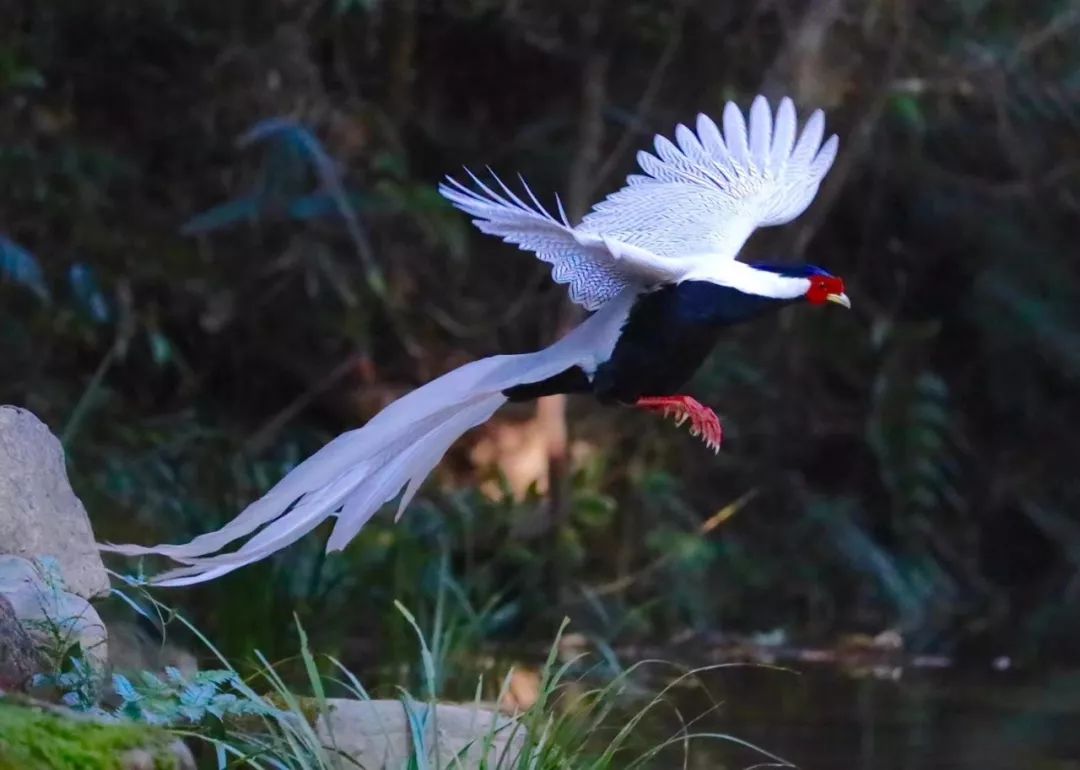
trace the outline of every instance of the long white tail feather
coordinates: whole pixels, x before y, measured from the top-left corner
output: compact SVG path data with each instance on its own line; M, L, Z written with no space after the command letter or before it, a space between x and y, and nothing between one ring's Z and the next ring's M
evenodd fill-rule
M455 440L468 430L486 421L507 400L502 391L512 386L540 381L576 365L590 372L609 355L635 293L628 291L608 304L552 346L531 354L494 356L469 363L442 376L394 401L362 427L338 436L291 471L270 490L219 530L199 536L187 543L150 546L101 544L100 550L129 555L162 555L185 565L152 578L153 585L177 587L207 581L261 559L295 542L330 517L338 518L327 544L327 551L341 550L384 504L404 491L396 514L400 516L425 479ZM216 553L236 540L260 530L233 552Z
M254 536L235 552L200 558L183 557L176 559L188 565L157 576L153 581L156 586L173 587L192 584L222 575L263 558L291 544L330 517L336 515L338 520L327 546L328 551L338 550L346 545L384 504L396 496L406 484L418 486L457 437L486 419L507 400L501 393L482 397L424 432L430 421L421 426L414 423L415 432L411 430L390 445L378 457L349 468L333 481L309 496L304 497L286 514Z
M386 465L363 484L365 494L349 499L353 509L343 509L327 543L328 551L341 550L354 538L362 527L383 504L395 497L404 485L405 491L398 505L396 518L400 517L426 478L442 458L453 442L468 430L488 420L507 399L501 393L484 397L463 409L437 428L415 443L392 463Z

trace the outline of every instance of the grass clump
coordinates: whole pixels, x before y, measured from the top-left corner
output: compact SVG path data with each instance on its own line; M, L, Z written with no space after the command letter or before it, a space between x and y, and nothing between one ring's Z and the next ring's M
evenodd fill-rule
M468 735L448 735L438 722L447 716L444 687L447 680L464 681L458 668L463 658L455 640L466 639L444 601L438 601L428 630L400 603L396 607L417 640L419 659L414 686L397 685L394 692L401 711L392 711L400 725L385 734L408 735L407 757L377 766L422 770L448 768L498 770L595 770L669 767L687 762L696 741L727 741L758 752L772 766L791 766L779 758L728 735L696 729L701 717L687 722L672 708L678 726L671 734L655 737L656 724L671 721L670 714L661 714L673 689L692 685L706 669L683 670L661 661L646 661L610 674L611 660L605 661L603 684L582 655L563 660L559 654L560 640L569 621L564 621L542 667L535 702L520 712L493 717L492 712L509 692L513 670L507 671L495 693L483 674L477 676L471 702L459 705L475 709L477 728ZM256 650L253 668L242 675L195 626L181 616L172 614L215 658L220 668L188 676L168 669L163 677L150 674L113 677L119 705L110 713L135 721L167 726L177 735L200 740L221 768L247 767L271 770L331 770L370 766L366 753L362 764L346 750L358 731L371 732L372 727L334 721L336 697L369 702L373 697L357 677L335 657L313 653L302 625L296 620L299 648L297 657L273 663ZM667 684L654 693L643 687L646 669L663 671ZM143 612L164 616L169 611L147 595L153 609Z

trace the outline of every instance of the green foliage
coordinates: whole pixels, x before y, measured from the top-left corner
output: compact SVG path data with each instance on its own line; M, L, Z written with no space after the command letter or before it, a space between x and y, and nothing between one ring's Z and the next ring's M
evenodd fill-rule
M173 667L166 667L163 678L149 671L140 672L134 681L120 674L113 675L113 686L122 703L117 709L117 715L133 721L156 725L175 725L185 722L199 725L211 718L221 721L244 716L267 716L269 712L264 704L247 700L237 688L238 674L229 670L215 670L199 671L189 678Z
M79 617L57 616L53 614L52 607L60 611L69 605L59 594L68 590L57 562L53 557L39 557L34 563L42 582L37 599L43 608L51 608L43 617L23 620L23 625L34 634L37 656L44 670L32 677L31 686L37 690L51 691L58 694L65 705L79 711L92 711L101 696L105 675L100 657L91 658L80 637L79 626L83 619Z
M51 688L60 694L60 700L64 705L81 712L98 712L97 706L102 692L102 672L96 669L86 657L78 654L79 650L73 653L69 652L53 673L36 674L30 683L32 688Z
M907 379L896 373L881 378L875 393L875 405L869 428L868 442L876 454L883 482L896 506L893 521L899 533L909 537L929 523L929 517L939 517L965 508L965 503L957 488L960 460L947 383L934 373L922 371Z

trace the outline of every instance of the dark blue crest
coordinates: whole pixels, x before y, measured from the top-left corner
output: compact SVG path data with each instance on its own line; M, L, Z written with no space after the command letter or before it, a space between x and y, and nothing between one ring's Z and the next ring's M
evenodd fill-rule
M813 265L805 264L755 264L751 265L756 269L771 272L790 277L801 277L808 278L814 276L821 276L832 277L832 274L822 268Z

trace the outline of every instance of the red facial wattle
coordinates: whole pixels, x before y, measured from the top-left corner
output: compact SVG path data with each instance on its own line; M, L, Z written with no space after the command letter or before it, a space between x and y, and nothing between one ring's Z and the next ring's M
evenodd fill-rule
M842 279L834 276L823 276L817 275L810 278L811 285L805 296L806 300L812 304L818 305L827 302L830 295L841 295L845 294L845 287Z

